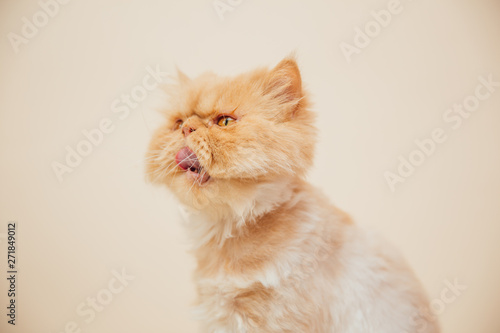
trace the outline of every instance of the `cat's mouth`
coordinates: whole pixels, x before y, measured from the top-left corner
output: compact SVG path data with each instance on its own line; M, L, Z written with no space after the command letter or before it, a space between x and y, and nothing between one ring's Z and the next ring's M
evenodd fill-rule
M184 147L176 154L175 159L177 165L186 172L188 177L192 179L201 185L207 182L210 178L210 176L200 163L196 155L192 150L187 147Z

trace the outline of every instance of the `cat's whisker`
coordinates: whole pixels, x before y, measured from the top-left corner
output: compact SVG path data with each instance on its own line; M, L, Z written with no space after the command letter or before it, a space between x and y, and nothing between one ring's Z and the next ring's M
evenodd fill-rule
M197 180L199 185L201 186L202 182L203 179L206 174L206 170L204 169L202 169L201 173L200 171L200 176Z
M156 171L159 172L157 177L154 179L156 180L164 178L174 171L175 171L179 164L189 159L194 155L196 154L192 153L186 157L182 160L178 162L175 159L166 166L163 167ZM175 165L171 165L175 163Z
M196 154L192 153L191 154L182 160L178 162L177 162L175 166L173 166L172 171L171 169L167 175L164 175L166 176L175 169L178 165L179 164L180 164L185 161L190 159L193 155L194 155ZM176 162L175 160L172 162ZM172 163L169 165L170 166Z
M190 187L187 192L189 194L196 183L196 179L195 181L193 181L191 186Z
M165 177L177 167L177 165L173 166L171 170L170 167L176 162L175 159L173 161L168 164L168 165L158 169L159 175L157 175L161 178L163 178Z
M165 163L162 164L158 161L157 163L159 166L155 171L153 175L155 175L155 181L159 179L164 177L164 175L166 172L175 161L175 159L165 166Z

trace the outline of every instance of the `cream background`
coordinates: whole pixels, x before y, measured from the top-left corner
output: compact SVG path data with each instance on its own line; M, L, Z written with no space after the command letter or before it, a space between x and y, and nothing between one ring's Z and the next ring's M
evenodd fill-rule
M166 190L145 184L141 160L157 118L152 110L161 96L155 93L121 122L109 108L112 101L141 82L149 65L172 73L176 64L191 76L207 70L231 74L262 65L273 65L292 50L297 50L304 80L312 94L318 114L319 141L315 167L308 177L360 223L374 227L403 251L433 299L439 297L446 279L457 279L469 288L440 315L444 332L463 333L475 332L500 333L500 243L498 239L500 228L500 89L454 132L440 119L445 110L474 92L478 76L491 73L500 81L500 4L496 1L402 0L404 10L349 65L338 48L341 41L352 42L354 27L370 22L369 11L386 8L388 1L280 1L246 0L221 21L212 7L211 0L188 1L72 0L16 55L6 37L8 32L20 33L22 16L31 16L40 8L34 0L1 0L0 5L0 136L0 235L6 232L7 220L19 221L18 326L6 326L5 310L1 310L0 332L62 333L67 322L76 321L84 332L106 333L113 332L194 332L197 325L189 320L188 307L195 295L190 276L193 266L176 203ZM415 147L412 141L429 136L434 127L444 127L449 139L392 194L382 174L396 168L398 155L407 156ZM66 145L75 146L83 137L80 131L95 127L104 116L115 120L115 130L60 184L51 169L52 160L63 161ZM111 270L124 268L136 278L88 325L74 312L78 305L104 288L112 277ZM5 273L5 239L0 239L0 270ZM6 305L6 280L0 279L0 306Z

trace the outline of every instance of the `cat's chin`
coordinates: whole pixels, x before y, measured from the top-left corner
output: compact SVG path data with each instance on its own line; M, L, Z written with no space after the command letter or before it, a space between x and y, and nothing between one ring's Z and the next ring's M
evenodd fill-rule
M271 211L283 203L289 201L294 191L302 182L299 178L287 177L260 182L237 179L214 178L210 181L210 185L205 187L196 186L192 186L184 179L173 182L170 188L184 206L193 213L200 214L203 218L199 221L210 222L209 225L217 224L222 221L225 222L234 222L233 227L239 226L246 221L250 221L266 213Z
M195 171L187 170L185 171L186 175L186 176L190 181L199 186L206 186L209 182L211 179L210 175L205 171L203 169L200 171Z

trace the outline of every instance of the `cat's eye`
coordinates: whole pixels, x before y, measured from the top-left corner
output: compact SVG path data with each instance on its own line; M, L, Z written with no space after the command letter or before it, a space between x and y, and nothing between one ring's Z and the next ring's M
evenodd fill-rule
M229 116L225 115L222 116L220 116L217 120L217 125L223 127L227 126L236 121L237 120Z
M183 124L183 121L180 119L178 119L175 123L174 128L173 126L173 130L177 130L181 128Z

